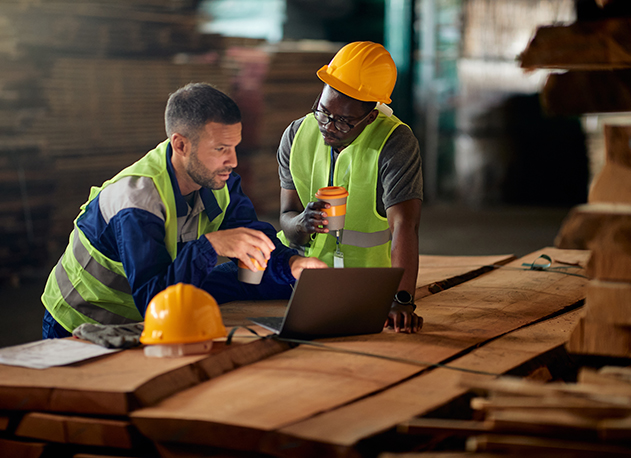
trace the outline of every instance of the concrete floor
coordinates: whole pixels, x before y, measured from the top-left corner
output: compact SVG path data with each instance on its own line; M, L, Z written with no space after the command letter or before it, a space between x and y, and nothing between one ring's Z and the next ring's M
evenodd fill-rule
M499 207L476 209L456 207L449 205L428 205L423 210L421 219L420 240L420 253L436 255L477 255L514 254L519 257L547 246L553 246L555 237L570 208L510 207ZM44 311L40 299L49 269L45 268L41 272L22 278L19 287L5 286L0 287L0 347L30 342L41 338L41 319Z

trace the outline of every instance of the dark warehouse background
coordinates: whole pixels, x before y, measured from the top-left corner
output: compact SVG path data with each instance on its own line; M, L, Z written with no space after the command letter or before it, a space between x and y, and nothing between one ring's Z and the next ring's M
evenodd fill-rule
M539 92L547 74L542 70L525 73L516 61L538 25L573 21L579 15L596 18L600 11L588 0L205 0L25 1L13 0L0 3L0 193L0 324L0 346L39 339L43 309L39 300L47 275L65 248L73 221L92 186L97 186L139 158L164 139L163 112L169 93L190 81L208 81L232 96L243 111L244 132L237 169L261 219L278 224L279 188L275 152L282 132L291 121L307 113L323 85L314 74L348 41L369 40L383 43L395 59L399 74L392 105L395 113L417 134L423 155L425 199L421 221L420 248L422 254L471 255L512 253L522 255L551 244L570 207L586 201L589 183L603 161L602 116L550 116L542 109Z

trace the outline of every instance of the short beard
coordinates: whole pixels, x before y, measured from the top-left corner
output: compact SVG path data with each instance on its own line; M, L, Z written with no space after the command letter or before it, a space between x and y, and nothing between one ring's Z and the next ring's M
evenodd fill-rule
M197 148L193 148L190 155L190 159L186 167L186 170L188 174L195 183L205 188L216 190L222 189L225 185L225 182L216 178L218 174L229 173L233 172L231 167L211 172L199 161L197 153Z

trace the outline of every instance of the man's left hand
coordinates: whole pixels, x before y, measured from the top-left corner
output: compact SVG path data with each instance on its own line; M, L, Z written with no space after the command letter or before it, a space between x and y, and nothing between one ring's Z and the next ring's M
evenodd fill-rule
M297 279L301 276L300 275L304 269L328 268L328 265L319 259L315 257L306 257L297 255L293 255L289 260L289 264L291 271L292 275Z
M413 305L405 305L394 302L393 303L384 327L393 327L396 332L415 333L421 330L423 323L423 318L415 314Z

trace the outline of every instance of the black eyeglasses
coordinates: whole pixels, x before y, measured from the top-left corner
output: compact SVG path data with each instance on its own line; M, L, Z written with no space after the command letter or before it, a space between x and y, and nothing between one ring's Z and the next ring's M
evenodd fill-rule
M354 128L364 120L371 114L373 110L371 110L360 120L353 125L341 119L333 117L326 113L320 110L313 108L312 110L316 120L321 124L325 126L332 122L334 126L339 132L343 133L347 133Z

